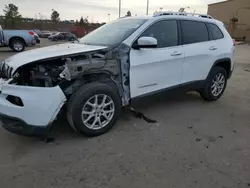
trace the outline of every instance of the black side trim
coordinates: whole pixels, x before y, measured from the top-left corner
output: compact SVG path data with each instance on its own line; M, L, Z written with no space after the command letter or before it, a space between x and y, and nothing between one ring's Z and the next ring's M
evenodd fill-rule
M177 24L178 38L178 45L182 45L182 30L180 20L177 20Z
M142 98L148 97L154 95L161 93L166 93L166 94L171 92L176 93L174 92L178 93L191 91L195 91L203 88L204 87L205 87L206 80L203 80L199 81L194 81L178 85L167 88L162 89L157 91L155 91L142 95L136 97L131 99L131 102L138 100Z
M140 49L147 48L157 48L157 45L148 45L140 46L138 45L139 50Z

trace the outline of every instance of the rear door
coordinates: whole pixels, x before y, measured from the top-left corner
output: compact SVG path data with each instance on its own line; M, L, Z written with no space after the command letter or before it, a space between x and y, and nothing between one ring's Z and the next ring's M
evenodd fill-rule
M130 80L131 98L150 93L167 88L174 86L179 86L181 81L182 73L182 67L184 62L184 58L183 47L179 44L178 26L178 22L175 20L162 20L157 22L152 25L138 37L154 37L158 42L158 46L155 48L151 48L131 49L130 56Z
M208 29L205 22L196 21L188 20L180 20L181 28L182 39L183 49L185 53L185 59L183 69L183 75L181 83L187 83L196 81L205 80L213 64L216 60L218 53L218 48L215 41L210 40Z

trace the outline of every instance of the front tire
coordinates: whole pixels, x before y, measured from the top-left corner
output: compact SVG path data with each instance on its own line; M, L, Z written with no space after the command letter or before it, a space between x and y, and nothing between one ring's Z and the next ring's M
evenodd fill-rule
M207 80L207 82L205 86L200 92L201 97L205 100L208 101L215 101L219 99L223 94L226 88L227 84L227 73L225 69L221 67L214 67L211 72Z
M73 95L71 97L68 104L67 111L67 116L69 123L74 130L87 136L91 137L100 135L105 133L111 129L114 125L120 113L121 109L121 100L117 90L112 84L95 83L91 83L83 86Z

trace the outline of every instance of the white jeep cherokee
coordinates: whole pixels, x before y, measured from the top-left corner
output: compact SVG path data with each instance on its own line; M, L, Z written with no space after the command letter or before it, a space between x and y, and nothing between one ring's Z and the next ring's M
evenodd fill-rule
M233 41L221 22L209 17L184 14L162 14L151 17L130 17L117 20L103 26L84 37L77 43L68 43L27 51L13 56L0 63L0 111L3 127L12 132L25 135L39 135L47 132L61 109L65 106L69 123L75 131L91 136L96 136L107 132L115 123L122 107L130 104L133 99L165 90L185 88L189 91L198 91L205 100L214 101L220 98L224 91L234 68L232 59L234 48Z

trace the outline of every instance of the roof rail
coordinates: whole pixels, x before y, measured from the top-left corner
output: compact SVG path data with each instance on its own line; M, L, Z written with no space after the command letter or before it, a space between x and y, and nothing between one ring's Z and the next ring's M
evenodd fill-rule
M203 14L192 13L182 12L173 12L169 11L167 12L159 12L154 15L154 17L161 16L169 15L173 15L188 16L193 16L205 18L213 19L213 17L209 15Z

